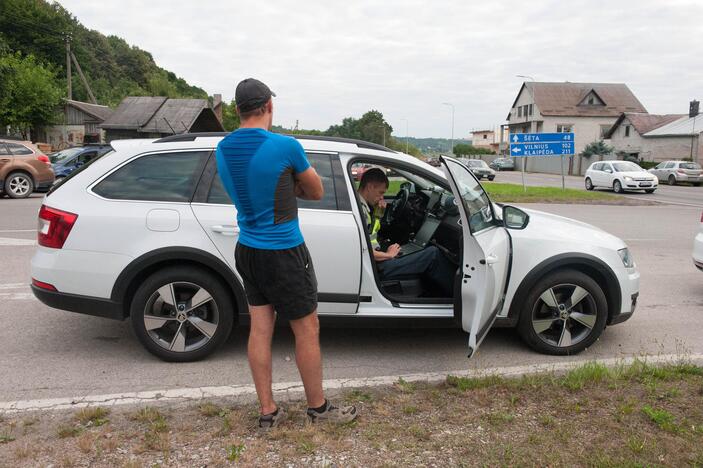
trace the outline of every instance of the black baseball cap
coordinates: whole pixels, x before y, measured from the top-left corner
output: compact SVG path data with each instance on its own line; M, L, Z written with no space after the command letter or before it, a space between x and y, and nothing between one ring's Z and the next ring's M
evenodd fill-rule
M256 109L266 104L271 97L277 95L271 91L267 85L260 81L253 78L249 78L242 81L237 85L235 95L235 101L237 106L240 111L245 112Z

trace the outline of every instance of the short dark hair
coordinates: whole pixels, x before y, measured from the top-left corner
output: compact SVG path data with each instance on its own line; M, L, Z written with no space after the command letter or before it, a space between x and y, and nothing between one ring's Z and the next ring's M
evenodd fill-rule
M265 112L266 103L256 108L245 111L241 111L237 106L237 112L239 116L241 121L246 120L252 117L262 116Z
M371 168L364 172L361 178L359 188L362 189L369 183L383 183L387 188L389 185L389 181L386 175L384 170L376 167Z

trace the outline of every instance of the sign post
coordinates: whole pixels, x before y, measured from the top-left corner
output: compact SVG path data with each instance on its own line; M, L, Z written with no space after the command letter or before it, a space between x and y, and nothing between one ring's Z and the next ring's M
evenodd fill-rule
M523 187L526 191L524 176L525 166L527 157L541 156L542 157L560 157L561 162L562 189L565 189L565 179L563 165L565 155L574 155L574 133L522 133L520 134L513 134L510 138L510 152L511 156L524 158L522 175Z

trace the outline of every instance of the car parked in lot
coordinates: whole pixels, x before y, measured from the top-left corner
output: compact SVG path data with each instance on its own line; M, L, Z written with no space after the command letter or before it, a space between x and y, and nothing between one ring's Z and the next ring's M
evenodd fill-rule
M35 190L39 191L48 189L54 183L54 174L48 157L31 142L14 140L0 139L0 195L5 194L12 198L25 198L32 194Z
M495 179L495 171L489 167L485 161L476 159L466 159L465 162L471 172L479 179L486 178L491 181Z
M694 239L693 256L693 260L694 264L699 270L703 271L703 213L702 213L698 232Z
M93 159L101 156L112 150L111 145L89 145L82 147L73 147L50 154L49 159L55 172L56 182L61 180L83 165L89 162Z
M658 178L645 170L635 163L628 161L604 161L591 163L584 176L584 182L586 190L592 190L595 188L608 188L617 193L622 193L626 191L638 191L642 190L648 193L652 193L658 188Z
M703 171L698 163L686 161L671 160L662 162L648 171L657 176L660 180L665 181L670 185L675 185L679 183L690 183L696 186L700 186L703 181Z
M511 158L497 158L489 164L489 167L497 171L507 171L505 170L511 171L515 169L515 161Z
M639 291L639 274L625 242L599 229L555 215L493 203L464 161L441 157L442 170L381 146L351 140L297 135L324 185L324 197L318 201L298 200L300 225L315 265L318 281L318 310L322 323L399 325L460 326L468 333L468 356L473 355L492 325L516 327L526 344L540 352L558 355L576 354L596 342L606 326L624 322L634 313ZM235 210L218 176L214 150L224 134L183 134L155 140L114 140L114 151L85 165L51 188L39 212L38 246L31 262L32 292L44 303L55 308L120 320L130 319L135 335L152 354L169 361L190 361L206 357L228 338L233 326L248 322L246 298L233 258L239 230ZM422 276L383 282L376 268L351 169L357 163L389 169L400 179L398 194L388 198L377 239L383 244L435 246L457 269L447 280L454 287L452 297L446 297Z

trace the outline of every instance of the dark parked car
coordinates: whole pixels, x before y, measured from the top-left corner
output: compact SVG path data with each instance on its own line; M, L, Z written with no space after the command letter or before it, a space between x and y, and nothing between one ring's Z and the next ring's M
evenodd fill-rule
M509 158L497 158L488 165L492 168L497 171L511 170L515 170L515 163L513 159Z
M94 159L103 155L112 150L111 145L88 145L90 146L68 148L64 150L53 153L49 155L55 174L57 182L70 174L78 168Z
M485 161L476 159L469 159L465 161L469 169L479 180L485 177L490 181L494 180L495 176L495 171L492 170Z

